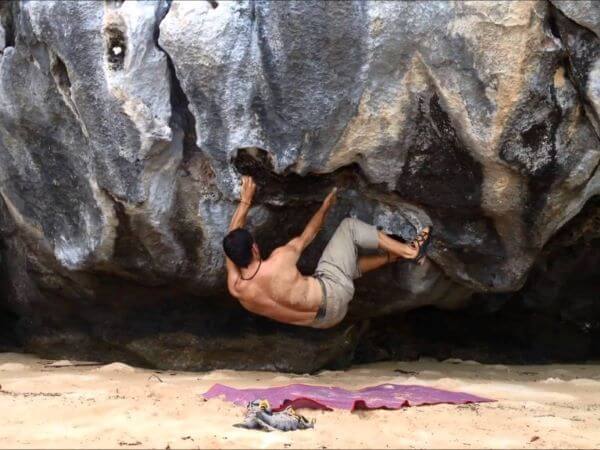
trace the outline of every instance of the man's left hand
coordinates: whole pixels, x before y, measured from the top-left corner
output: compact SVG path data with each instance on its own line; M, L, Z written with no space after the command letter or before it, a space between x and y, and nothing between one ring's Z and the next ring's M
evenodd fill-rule
M251 176L242 176L242 182L241 193L240 198L241 202L246 203L250 205L256 190L256 184Z

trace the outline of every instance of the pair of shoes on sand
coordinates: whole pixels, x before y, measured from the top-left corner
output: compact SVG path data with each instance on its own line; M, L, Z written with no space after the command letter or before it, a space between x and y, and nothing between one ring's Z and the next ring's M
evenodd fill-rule
M243 423L236 424L233 426L249 429L256 429L266 431L293 431L303 429L314 428L314 420L310 421L303 416L296 413L294 409L290 406L279 412L273 412L267 400L254 400L248 404Z

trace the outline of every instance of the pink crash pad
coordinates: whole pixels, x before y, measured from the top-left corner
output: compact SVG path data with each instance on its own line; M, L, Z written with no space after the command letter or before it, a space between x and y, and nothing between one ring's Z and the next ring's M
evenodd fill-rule
M279 387L248 389L239 389L215 383L203 396L207 399L223 396L223 398L236 404L245 406L251 401L258 399L267 399L274 411L279 411L290 405L297 408L323 409L327 410L338 409L354 410L361 409L397 409L410 406L429 405L444 403L451 404L462 404L495 401L465 393L448 391L417 385L384 384L353 391L337 387L317 386L301 384L295 384Z

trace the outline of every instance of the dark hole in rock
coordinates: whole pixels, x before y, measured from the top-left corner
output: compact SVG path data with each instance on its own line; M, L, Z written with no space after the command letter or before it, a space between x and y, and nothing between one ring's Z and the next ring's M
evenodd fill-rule
M18 4L15 2L10 2L0 2L0 23L4 29L5 38L4 47L15 47L16 29L15 18L17 14L18 8Z
M340 188L356 186L361 175L360 168L355 164L343 167L332 173L319 175L313 174L302 175L289 171L282 173L276 173L270 156L267 151L255 148L239 149L233 163L236 169L240 174L253 176L258 186L257 197L258 202L269 200L280 200L285 198L287 204L307 204L313 202L320 202L334 186ZM306 186L311 186L310 192L306 192Z
M56 81L58 86L60 90L64 92L69 90L71 86L70 78L69 77L68 72L64 63L57 55L52 65L51 70L53 76Z
M105 29L105 31L107 42L107 61L111 70L122 70L124 66L124 62L126 51L126 41L125 36L122 30L114 26L110 26Z
M550 14L548 20L548 25L550 30L554 37L561 39L559 28L558 26L553 8L550 9Z
M217 1L215 0L207 0L213 9L216 9L219 5Z
M528 129L522 132L522 137L524 145L530 148L534 148L539 142L543 142L547 133L547 128L546 124L542 122L533 125Z

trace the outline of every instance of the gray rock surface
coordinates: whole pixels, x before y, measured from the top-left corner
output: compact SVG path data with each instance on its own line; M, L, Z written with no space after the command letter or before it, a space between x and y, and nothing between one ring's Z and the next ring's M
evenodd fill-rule
M570 19L577 24L590 30L598 37L600 37L600 5L595 0L551 0L552 4Z
M473 295L519 291L548 241L600 191L599 159L600 61L598 7L592 2L263 2L250 0L237 2L94 2L17 2L0 7L0 24L6 46L0 56L0 216L6 309L19 316L19 336L27 349L62 357L120 358L141 364L176 368L259 367L304 371L348 362L371 320L427 305L458 309ZM351 214L408 239L424 226L433 223L435 236L429 261L423 268L399 263L361 279L347 321L327 333L278 325L248 315L226 295L221 241L236 203L240 174L253 174L260 188L250 222L265 255L300 231L327 191L336 184L343 192L323 231L299 263L309 274L339 220Z
M6 34L4 29L2 25L0 23L0 51L1 53L4 49L6 45Z

